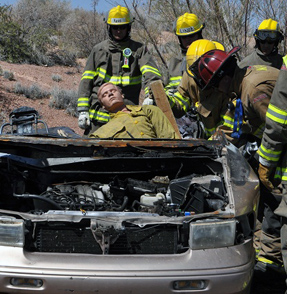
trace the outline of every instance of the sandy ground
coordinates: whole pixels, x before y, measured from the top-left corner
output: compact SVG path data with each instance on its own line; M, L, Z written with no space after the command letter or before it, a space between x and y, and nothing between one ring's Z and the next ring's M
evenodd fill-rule
M62 126L67 126L74 130L77 134L82 134L83 130L78 127L77 118L67 114L65 110L60 110L50 107L49 104L51 97L35 100L27 98L23 95L18 95L13 93L14 85L18 83L24 87L29 87L32 85L36 85L41 89L49 91L56 87L60 89L77 91L84 66L84 61L79 61L79 67L73 67L55 66L51 67L22 64L13 64L1 61L0 60L0 65L2 69L2 73L7 72L13 73L14 77L14 80L10 80L1 75L0 78L0 124L9 121L9 113L14 109L23 106L27 106L35 108L39 112L41 119L45 121L49 127ZM61 77L61 82L53 81L52 77L57 75Z

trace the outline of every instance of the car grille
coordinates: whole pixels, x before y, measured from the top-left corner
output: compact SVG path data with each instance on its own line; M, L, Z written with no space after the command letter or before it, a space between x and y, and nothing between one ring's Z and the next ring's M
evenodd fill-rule
M178 235L176 226L166 225L162 225L160 226L153 226L141 228L138 227L126 228L123 232L109 248L109 254L173 254L178 253ZM102 254L102 250L100 246L96 241L90 229L90 228L57 227L45 226L36 229L35 247L34 250L40 252L75 253Z

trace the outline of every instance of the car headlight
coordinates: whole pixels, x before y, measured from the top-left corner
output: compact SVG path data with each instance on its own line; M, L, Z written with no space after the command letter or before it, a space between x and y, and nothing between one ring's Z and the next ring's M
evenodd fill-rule
M201 249L216 248L230 246L234 245L235 240L236 226L236 220L217 220L215 221L209 220L207 221L201 221L190 223L190 230L189 245L191 249Z
M0 245L7 246L19 247L23 247L24 243L24 227L23 220L7 217L0 217Z

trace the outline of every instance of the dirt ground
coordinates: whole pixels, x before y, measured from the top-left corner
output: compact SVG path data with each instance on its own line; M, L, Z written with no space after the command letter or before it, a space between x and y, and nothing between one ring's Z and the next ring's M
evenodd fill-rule
M67 126L74 130L78 134L82 135L83 131L78 127L77 118L71 116L64 111L49 107L50 98L37 99L35 100L27 98L23 95L18 95L12 92L16 83L18 83L25 87L36 85L43 90L50 91L56 87L66 90L73 90L77 91L79 85L85 62L84 60L79 60L79 66L75 67L55 66L51 67L22 64L13 64L1 61L0 60L0 65L2 69L2 73L7 72L13 73L15 79L10 81L2 75L0 77L0 124L9 121L9 113L14 109L23 106L27 106L35 108L39 113L41 117L48 125L48 127L63 126ZM58 82L51 78L56 75L60 76L62 80Z

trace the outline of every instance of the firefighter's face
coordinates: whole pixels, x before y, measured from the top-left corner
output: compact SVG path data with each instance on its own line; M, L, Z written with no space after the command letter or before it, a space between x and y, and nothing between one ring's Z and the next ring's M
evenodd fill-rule
M186 49L188 49L191 44L192 43L197 40L199 39L199 34L195 33L197 34L193 34L185 36L181 36L180 39L182 46Z
M264 41L259 41L260 47L261 52L265 55L267 56L267 55L271 54L274 48L275 44L275 42L267 42L266 40Z
M105 109L110 112L117 112L124 104L124 98L119 88L115 85L108 83L100 87L98 93L98 98L100 102Z
M111 25L111 31L113 36L115 40L120 41L124 39L127 35L128 29L128 25Z

